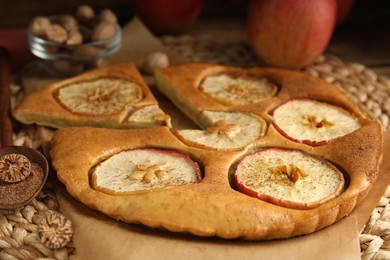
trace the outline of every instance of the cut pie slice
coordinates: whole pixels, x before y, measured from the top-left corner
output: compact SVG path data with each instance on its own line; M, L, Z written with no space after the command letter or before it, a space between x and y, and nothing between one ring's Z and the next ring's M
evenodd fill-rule
M266 127L265 121L258 116L252 114L239 112L209 111L203 111L204 121L209 121L211 125L204 130L191 129L177 130L176 133L180 140L189 145L206 148L221 150L231 150L243 148L253 143L264 135Z
M276 108L272 113L273 117L273 124L280 133L286 137L294 141L311 145L322 145L334 139L341 137L354 131L362 127L362 124L347 111L339 107L331 105L327 103L306 99L292 99Z
M136 68L134 64L122 64L93 70L72 78L68 79L52 84L45 88L26 96L21 102L13 111L14 117L19 121L25 124L35 124L57 128L69 126L90 126L114 128L127 128L148 127L165 125L170 126L170 118L158 108L158 103L147 86ZM163 116L159 118L149 118L143 121L139 116L144 114L138 112L147 106L153 106ZM135 120L126 120L136 113L139 115Z
M246 194L277 205L299 209L306 209L316 207L329 200L336 197L342 192L344 185L343 173L334 166L325 160L310 155L297 150L290 150L274 148L268 148L246 156L238 165L234 177L235 184L240 191Z

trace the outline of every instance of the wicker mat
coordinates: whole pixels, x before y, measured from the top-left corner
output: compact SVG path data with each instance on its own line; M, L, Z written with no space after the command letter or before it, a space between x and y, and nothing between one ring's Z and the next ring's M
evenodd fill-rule
M41 243L37 234L37 226L44 217L52 212L58 212L58 204L53 191L53 180L48 180L43 191L30 203L21 209L8 212L0 212L0 259L78 259L77 254L72 242L62 249L53 250L46 247ZM340 87L365 110L373 117L378 119L386 130L390 130L389 118L390 112L390 79L384 76L378 75L373 71L360 64L352 63L346 63L336 57L326 56L321 56L312 66L303 69L303 71L323 79ZM191 61L204 61L243 67L251 67L263 65L253 54L245 41L226 41L212 35L190 36L184 35L182 36L162 36L161 40L167 48L177 51ZM388 188L361 234L360 239L362 259L390 259L390 188ZM45 151L41 138L42 130L37 127L27 127L14 134L14 145L24 145ZM23 94L19 85L11 84L12 95L11 104L15 103Z

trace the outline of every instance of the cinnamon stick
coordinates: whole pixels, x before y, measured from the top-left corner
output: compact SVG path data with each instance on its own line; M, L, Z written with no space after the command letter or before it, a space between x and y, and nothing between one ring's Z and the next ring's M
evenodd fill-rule
M12 145L13 141L12 140L12 123L10 117L10 70L7 53L4 48L0 48L0 146L7 146Z

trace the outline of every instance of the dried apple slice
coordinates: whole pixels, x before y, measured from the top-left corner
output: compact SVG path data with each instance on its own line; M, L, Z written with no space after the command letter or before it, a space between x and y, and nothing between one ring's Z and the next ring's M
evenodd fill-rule
M166 114L160 109L158 105L149 105L138 108L131 112L126 122L131 125L134 125L146 127L157 126L166 125L170 127L171 127L171 120L170 116Z
M127 104L135 102L142 98L141 91L139 86L133 82L124 79L112 77L103 77L101 78L73 83L58 89L56 96L57 100L67 109L72 112L77 114L97 116L98 115L111 115L124 110Z
M287 138L296 142L303 143L314 146L325 144L332 140L343 136L353 132L361 127L363 125L348 112L340 107L334 106L327 103L306 99L292 99L278 107L272 112L273 118L273 124L280 133Z
M265 122L259 117L253 114L238 112L210 111L203 111L203 116L206 120L211 122L212 126L205 130L189 129L180 130L176 131L177 135L183 142L193 146L223 150L240 149L252 143L263 135L265 127Z
M92 188L110 194L119 195L132 193L136 191L142 191L159 188L164 188L172 186L183 185L198 183L201 179L201 174L199 165L188 156L174 151L146 148L144 149L127 150L116 154L98 164L93 170L92 175Z
M344 185L344 177L340 170L324 159L313 156L297 150L288 150L276 148L270 148L258 151L245 157L238 165L234 175L235 184L238 190L246 194L277 205L299 209L307 209L315 207L331 199L336 197L342 192Z
M246 75L241 75L239 76L227 73L222 74L206 76L200 86L200 90L208 96L220 103L228 106L235 105L243 105L257 103L267 98L274 96L277 90L277 86L269 81L265 78L258 78Z

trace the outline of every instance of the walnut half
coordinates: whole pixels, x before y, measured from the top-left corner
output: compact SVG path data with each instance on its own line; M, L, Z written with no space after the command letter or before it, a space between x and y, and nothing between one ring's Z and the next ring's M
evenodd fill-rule
M143 165L139 164L141 165L137 165L137 169L128 176L129 179L134 181L138 180L142 181L146 183L150 183L154 181L160 180L164 178L168 178L169 177L167 172L163 170L159 169L159 165L153 165L149 166Z
M270 168L271 172L272 172L274 177L275 177L275 181L278 181L284 184L291 185L295 184L300 178L303 178L308 176L308 174L304 172L294 164L289 164L291 165L284 165Z
M38 234L42 243L49 248L54 249L58 249L66 246L71 239L73 234L72 224L70 220L63 215L58 213L53 213L42 220L38 227Z
M333 126L334 124L326 119L327 118L319 118L313 115L307 115L303 116L304 123L302 124L310 126L314 128L320 128L329 126Z
M225 120L220 120L215 123L215 126L207 128L206 131L209 133L216 133L220 135L224 135L228 137L232 137L233 135L241 130L241 128L239 125L230 123Z
M31 163L29 159L25 156L21 154L6 154L0 158L0 180L1 180L7 183L13 183L18 182L23 180L29 176L31 172Z

